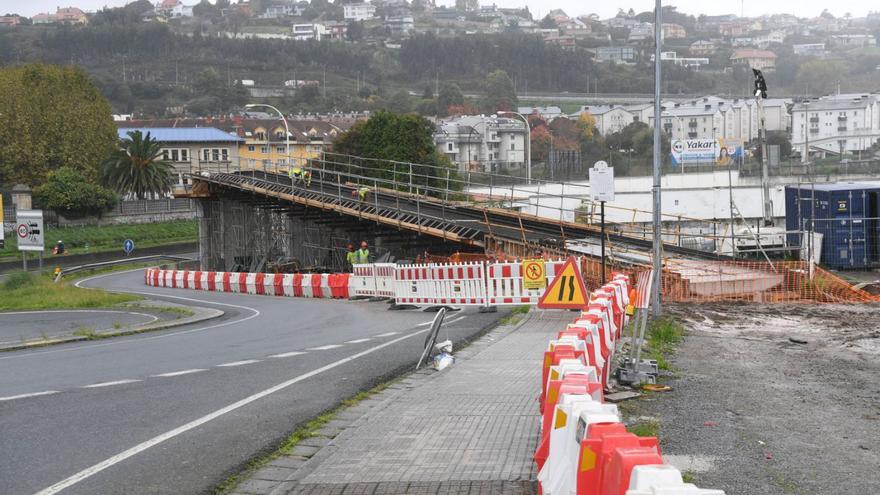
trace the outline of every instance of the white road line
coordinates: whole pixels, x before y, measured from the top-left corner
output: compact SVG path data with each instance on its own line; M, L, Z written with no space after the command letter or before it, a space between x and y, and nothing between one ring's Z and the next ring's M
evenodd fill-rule
M381 337L387 337L391 336L396 335L400 332L389 332L381 334L374 336L378 338Z
M245 360L227 363L217 365L217 367L232 367L250 364L260 362L260 360L255 360L251 359L253 360Z
M420 323L416 325L416 327L429 326L434 322L432 321L428 321L426 322Z
M0 397L0 402L4 401L8 401L26 398L33 397L43 396L48 395L59 393L59 391L49 390L51 391L46 391L33 393L23 394L12 396L4 397Z
M24 353L10 353L10 356L0 357L0 360L23 358L62 352L72 352L101 347L153 340L203 331L244 322L260 316L260 311L250 307L232 304L158 293L134 291L113 290L105 289L110 292L136 294L183 300L211 305L216 305L241 309L252 312L249 316L243 318L188 330L166 333L148 337L141 337L137 341L125 340L120 340L103 343L70 347L44 351ZM81 287L80 284L94 279L136 271L142 271L143 268L135 269L94 276L80 280L74 286L87 289L93 289L88 287Z
M342 345L334 344L330 344L332 345L327 345L308 349L308 350L313 351L328 350L337 348L342 347Z
M283 358L290 357L307 354L306 352L296 351L291 351L293 352L289 352L272 355L268 356L270 358Z
M174 377L189 374L200 372L207 371L206 369L189 369L185 370L160 374L152 375L152 377Z
M423 334L426 330L419 330L344 358L296 377L254 394L167 432L152 438L135 446L87 468L39 492L34 495L53 495L112 466L152 447L202 425L267 396L315 376L402 341Z
M345 342L347 344L356 344L366 342L372 340L371 338L361 338L363 339L358 339Z
M134 379L125 379L121 380L114 381L104 382L88 385L81 387L82 388L99 388L125 384L139 382L142 380Z
M444 322L444 324L453 324L463 320L467 318L467 316L460 316L460 317L453 319L449 321Z

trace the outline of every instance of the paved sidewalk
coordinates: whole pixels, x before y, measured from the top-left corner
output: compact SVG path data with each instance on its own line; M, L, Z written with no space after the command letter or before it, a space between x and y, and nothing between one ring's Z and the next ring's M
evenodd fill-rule
M548 339L558 331L571 316L565 312L546 312L533 310L521 325L498 327L456 355L457 362L445 371L422 370L409 376L382 392L341 413L314 436L299 444L291 455L275 460L237 488L235 494L284 495L288 494L495 493L515 494L536 492L536 470L532 457L537 446L540 417L537 408L542 353Z

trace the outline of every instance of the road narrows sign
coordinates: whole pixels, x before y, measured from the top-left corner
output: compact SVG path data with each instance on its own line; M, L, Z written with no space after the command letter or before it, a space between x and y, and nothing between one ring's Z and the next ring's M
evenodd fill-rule
M547 309L584 309L588 304L588 294L580 273L576 265L575 258L569 257L541 298L538 303L538 308Z
M544 260L538 259L530 259L522 261L521 271L523 279L523 287L529 290L546 288L546 276Z

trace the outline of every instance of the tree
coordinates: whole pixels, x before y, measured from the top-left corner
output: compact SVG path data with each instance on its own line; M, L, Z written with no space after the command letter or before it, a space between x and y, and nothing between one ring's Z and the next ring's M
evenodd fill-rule
M162 195L168 192L172 184L173 166L169 163L161 159L162 153L161 145L147 132L146 137L139 131L128 132L128 138L120 140L119 147L104 164L102 171L102 180L104 184L122 195L133 195L139 199L143 199L150 195Z
M439 90L437 105L437 112L439 116L445 116L449 115L449 108L453 106L459 106L464 105L465 102L464 97L459 86L454 83L443 83Z
M595 118L590 113L585 111L579 115L576 125L580 132L580 139L583 141L591 140L597 134L597 126Z
M518 101L512 81L506 72L502 70L496 70L488 74L484 84L484 90L486 94L484 106L488 112L503 111L508 111L514 109L517 105Z
M551 18L549 14L548 14L541 20L539 25L543 29L552 29L557 28L557 25L554 19Z
M387 180L393 180L401 183L409 181L410 167L396 162L411 163L412 179L413 184L445 189L447 174L454 179L455 173L449 160L436 149L433 139L434 125L423 117L414 114L400 115L383 110L375 113L367 121L360 121L339 137L334 144L334 153L352 156L351 163L366 166L357 172L364 176ZM336 167L342 171L348 171L347 162ZM380 187L391 187L391 184L379 182ZM460 183L453 180L450 185L460 187ZM366 161L358 158L378 159Z
M0 128L0 184L20 182L33 185L43 182L51 171L64 166L79 170L89 180L96 178L99 165L112 151L117 138L109 104L81 69L37 64L0 69L0 112L3 124Z
M433 91L430 84L426 84L424 87L423 92L422 99L429 100L433 99L434 98Z
M802 87L808 88L809 94L823 94L828 93L836 89L838 83L846 78L848 70L847 66L838 60L810 60L801 65L798 71L797 84Z
M346 38L350 41L361 41L364 36L364 26L363 21L351 21L347 26L346 34Z
M61 167L49 173L46 181L34 190L35 197L42 207L72 218L101 213L110 209L118 200L116 194L109 190L96 184L90 183L81 172L71 167Z

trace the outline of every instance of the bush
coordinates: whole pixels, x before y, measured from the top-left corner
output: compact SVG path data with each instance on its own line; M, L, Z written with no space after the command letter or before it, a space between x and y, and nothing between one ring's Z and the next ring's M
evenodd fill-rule
M7 276L6 280L3 283L3 289L10 291L25 287L33 285L36 280L35 276L28 272L16 272Z
M43 208L53 210L68 217L78 217L102 213L112 208L119 199L115 193L101 186L88 182L82 174L73 168L63 167L50 173L46 182L35 189L34 194Z

